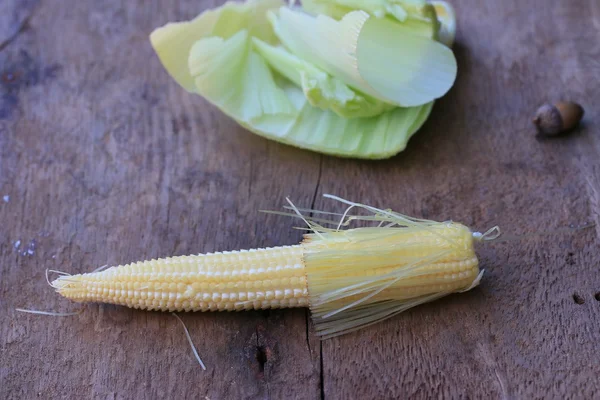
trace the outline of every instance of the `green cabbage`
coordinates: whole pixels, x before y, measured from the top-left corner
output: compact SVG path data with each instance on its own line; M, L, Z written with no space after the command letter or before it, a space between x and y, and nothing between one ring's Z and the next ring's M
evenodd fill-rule
M284 7L279 0L251 0L245 3L228 3L217 9L204 12L192 21L168 24L152 32L151 42L164 67L182 87L205 98L250 131L273 140L314 151L346 157L382 159L403 151L409 139L421 126L429 116L434 100L446 93L453 84L456 73L455 59L450 49L433 39L437 34L439 24L431 7L416 0L397 0L378 8L379 2L366 2L374 5L367 10L353 10L353 1L317 2L322 9L311 15L299 9ZM349 11L323 15L328 5L338 11L340 4ZM402 21L413 21L419 29ZM405 15L392 5L402 7ZM379 9L392 11L377 14ZM305 11L314 12L314 6Z

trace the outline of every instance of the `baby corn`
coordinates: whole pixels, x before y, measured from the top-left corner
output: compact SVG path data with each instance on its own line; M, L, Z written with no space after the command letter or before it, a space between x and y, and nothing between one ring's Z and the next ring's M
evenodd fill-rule
M79 302L95 302L116 304L139 309L169 311L223 311L299 307L310 307L318 336L329 337L349 332L377 322L415 306L452 293L470 290L478 284L481 276L474 246L476 240L488 239L497 233L496 227L485 234L474 233L459 223L421 220L351 202L332 196L326 196L350 205L335 229L322 226L335 223L315 217L304 217L296 207L291 207L308 225L311 231L300 245L166 258L118 266L91 273L60 276L51 285L64 297ZM356 220L375 221L379 226L341 229ZM350 208L361 208L370 212L369 216L348 216Z

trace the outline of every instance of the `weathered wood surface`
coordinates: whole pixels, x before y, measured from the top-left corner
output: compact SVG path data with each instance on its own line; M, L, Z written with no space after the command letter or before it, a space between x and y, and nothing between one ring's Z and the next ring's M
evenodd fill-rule
M382 163L335 159L273 143L246 132L201 99L183 92L163 71L146 40L152 29L168 21L189 19L217 1L39 1L3 0L0 6L0 364L0 398L336 398L600 398L600 238L600 89L600 3L596 1L551 0L486 2L455 0L460 25L456 50L460 72L455 88L435 106L431 119L401 155ZM45 268L74 272L88 271L96 267L163 256L297 243L300 237L292 221L258 213L259 209L279 207L289 195L298 205L337 209L321 195L332 193L417 216L457 220L481 230L497 224L521 239L481 247L480 254L486 274L479 288L419 308L359 332L320 343L314 335L305 310L182 315L209 370L204 372L197 366L178 322L169 314L143 312L108 306L90 306L78 317L58 318L15 313L15 307L65 311L77 308L59 297L45 284ZM539 140L531 129L530 116L541 102L572 97L586 106L585 124L572 135L554 140ZM596 228L541 236L535 234L594 221Z

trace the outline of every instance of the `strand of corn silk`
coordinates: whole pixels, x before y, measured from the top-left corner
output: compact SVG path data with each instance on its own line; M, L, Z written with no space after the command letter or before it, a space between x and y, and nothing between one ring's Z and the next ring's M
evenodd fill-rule
M206 367L199 355L190 335L189 331L185 324L182 320L176 313L172 313L173 316L178 319L182 326L184 330L185 334L193 352L196 359L199 363L202 368L202 369L206 371Z

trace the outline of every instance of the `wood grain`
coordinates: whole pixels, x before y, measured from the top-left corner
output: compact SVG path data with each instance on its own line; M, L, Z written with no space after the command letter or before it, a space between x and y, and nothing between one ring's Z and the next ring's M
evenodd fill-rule
M600 291L600 139L597 78L600 74L600 7L596 1L545 0L489 2L454 0L459 19L458 44L459 77L453 90L435 106L431 119L400 156L380 163L331 158L269 142L244 130L200 98L185 93L170 80L153 54L146 36L166 21L187 19L221 2L151 1L10 1L0 4L0 327L0 397L9 399L40 398L273 398L391 399L404 398L592 399L600 397L600 302L593 296ZM197 366L177 320L169 315L94 304L75 317L57 318L15 313L17 307L61 311L77 308L59 297L45 284L45 268L81 273L100 266L165 256L296 243L301 238L292 221L257 212L281 206L288 195L300 205L336 210L340 206L322 199L322 193L332 193L417 216L461 221L479 230L498 224L515 239L479 248L486 276L478 289L429 304L362 331L320 343L304 310L182 315L209 370L204 372ZM550 141L535 136L529 119L539 104L565 98L577 100L587 109L583 126L571 135ZM595 222L595 227L580 231L561 228Z

